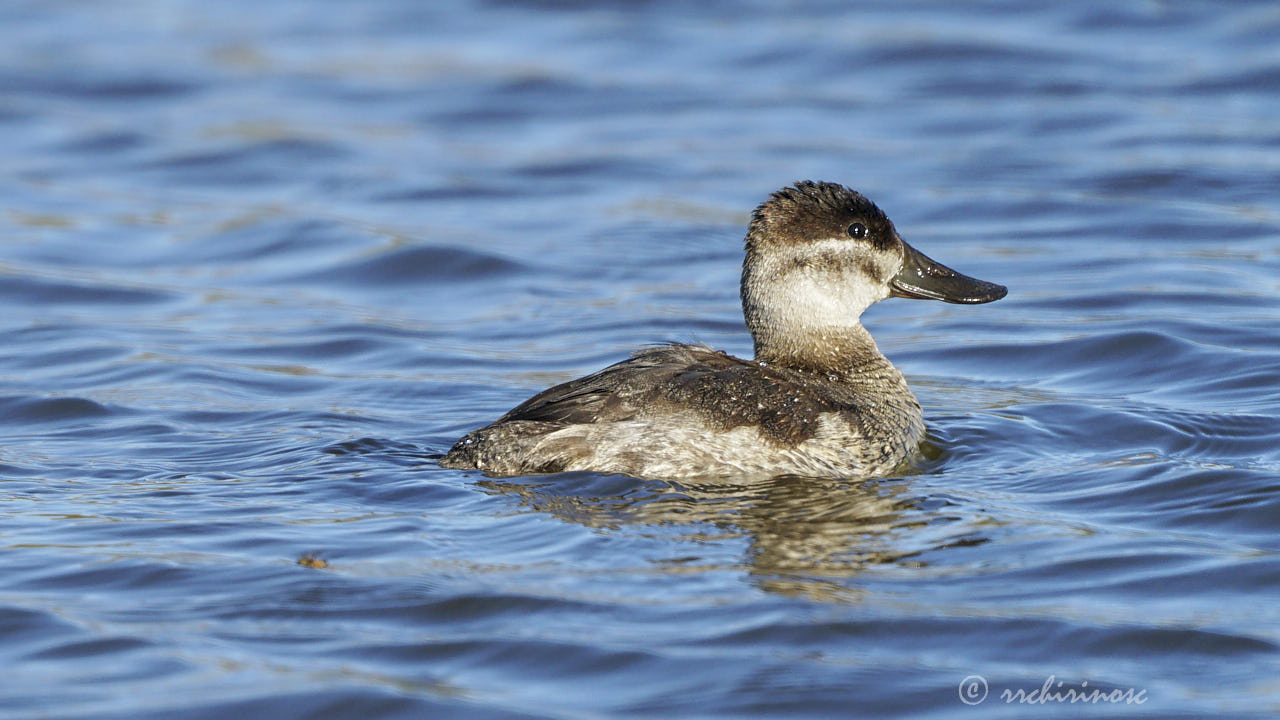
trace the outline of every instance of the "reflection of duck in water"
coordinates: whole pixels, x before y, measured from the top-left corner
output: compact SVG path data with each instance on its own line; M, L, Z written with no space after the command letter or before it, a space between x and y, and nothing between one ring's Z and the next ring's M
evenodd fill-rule
M921 409L902 375L881 353L858 319L869 305L891 296L937 299L955 303L985 303L1004 297L1006 288L961 275L927 258L903 241L886 215L864 196L836 184L803 182L776 192L754 212L747 235L741 290L746 321L755 343L755 361L746 361L703 347L675 344L638 351L628 360L537 394L490 425L461 438L440 463L446 467L479 469L502 475L585 470L664 478L797 475L813 477L864 477L888 473L912 455L924 433Z
M657 571L684 574L742 570L761 590L825 600L853 600L858 590L846 581L870 567L918 562L915 556L958 544L983 542L974 536L974 526L920 507L919 499L904 482L785 477L699 484L655 481L621 484L607 478L586 475L558 477L556 482L481 480L476 484L485 491L515 497L526 510L593 528L647 527L661 533L665 544L679 537L675 558L636 559ZM934 532L920 532L924 525L934 526Z

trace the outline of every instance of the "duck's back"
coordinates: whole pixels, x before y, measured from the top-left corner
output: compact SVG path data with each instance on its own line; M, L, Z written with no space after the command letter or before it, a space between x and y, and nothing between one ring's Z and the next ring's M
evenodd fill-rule
M828 378L744 360L705 347L675 344L641 350L625 361L535 395L488 426L461 438L440 463L445 467L478 469L502 475L588 470L652 477L692 477L790 474L834 477L887 473L913 451L924 432L919 407L904 382L885 387L832 383Z

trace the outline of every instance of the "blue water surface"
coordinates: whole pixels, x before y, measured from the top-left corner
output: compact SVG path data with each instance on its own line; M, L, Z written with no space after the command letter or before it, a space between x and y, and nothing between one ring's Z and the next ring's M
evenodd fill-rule
M597 2L132 0L111 3L14 1L0 5L0 703L0 718L1078 718L1265 718L1280 715L1280 9L1272 2ZM915 247L960 271L1010 286L1008 299L978 308L892 299L869 310L864 320L920 397L931 433L923 461L901 478L687 484L585 473L501 479L436 466L449 444L544 387L597 369L646 344L675 339L751 354L736 292L747 214L772 191L800 178L843 182L873 197ZM1042 689L1118 691L1119 702L1063 703Z

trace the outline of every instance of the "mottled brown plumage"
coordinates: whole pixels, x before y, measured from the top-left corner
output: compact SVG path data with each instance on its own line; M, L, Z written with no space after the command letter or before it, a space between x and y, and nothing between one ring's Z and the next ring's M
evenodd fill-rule
M908 246L881 210L860 194L835 184L803 182L776 192L755 211L748 230L741 291L747 323L755 341L756 360L746 361L706 347L672 344L638 351L628 360L537 394L489 425L460 439L440 463L446 467L480 469L503 475L585 470L662 477L793 474L830 477L875 475L890 471L912 455L924 432L921 410L901 374L880 352L858 319L865 307L892 294L967 302L986 302L1004 296L1002 287L968 278L935 263Z

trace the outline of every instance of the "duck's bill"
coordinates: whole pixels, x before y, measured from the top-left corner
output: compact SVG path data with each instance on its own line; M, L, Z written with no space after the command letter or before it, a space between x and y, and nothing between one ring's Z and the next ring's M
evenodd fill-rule
M892 296L925 299L932 299L961 304L977 304L991 302L1004 297L1008 290L1003 286L963 275L931 259L903 242L904 260L902 269L891 282Z

